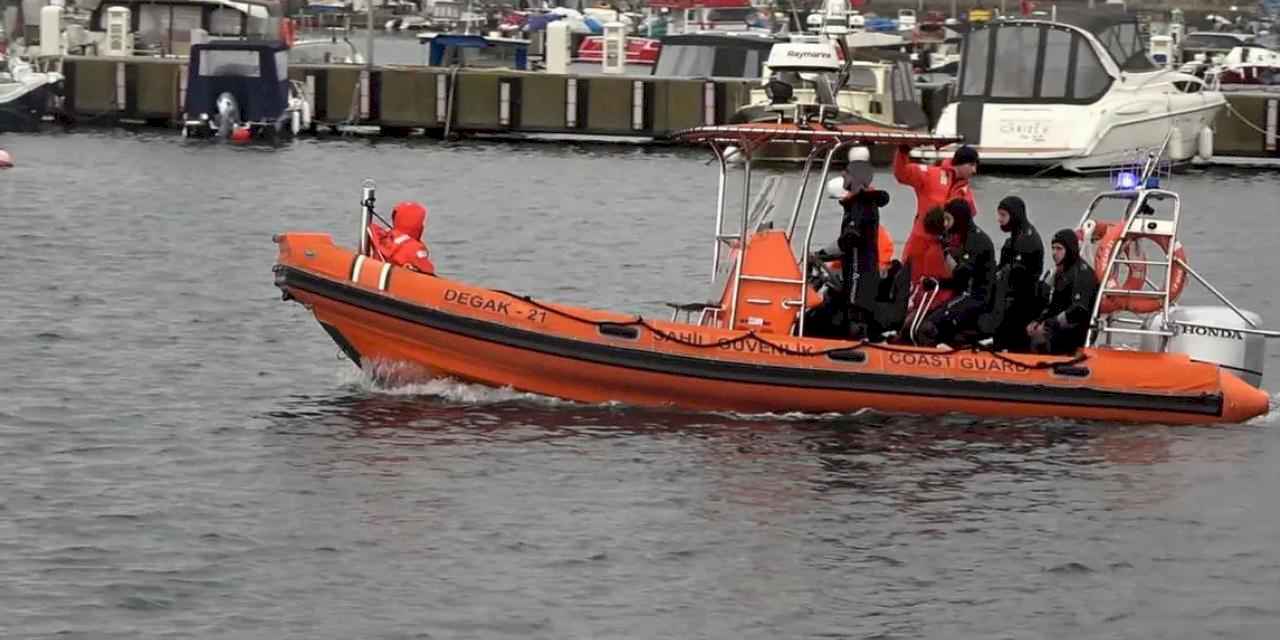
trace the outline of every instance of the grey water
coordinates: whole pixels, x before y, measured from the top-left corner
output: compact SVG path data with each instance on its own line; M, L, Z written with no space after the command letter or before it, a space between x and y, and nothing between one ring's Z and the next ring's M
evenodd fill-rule
M663 301L703 298L710 274L715 172L699 149L331 138L299 140L276 149L187 142L168 131L86 130L0 137L18 165L0 177L0 638L1275 638L1280 632L1280 437L1269 415L1244 425L1197 428L890 416L742 416L581 405L447 381L385 389L359 374L300 305L282 302L272 282L274 232L319 231L353 242L361 178L377 179L379 209L413 198L430 207L428 242L442 275L585 306L663 315ZM1171 179L1186 201L1183 237L1191 263L1241 305L1276 323L1278 173L1191 169ZM1106 178L988 176L978 177L979 222L995 235L993 206L1007 193L1023 195L1044 238L1072 223ZM892 193L885 223L900 243L913 213L912 196L883 172L876 181ZM1272 391L1280 368L1275 347L1267 361ZM1191 285L1185 300L1212 301Z

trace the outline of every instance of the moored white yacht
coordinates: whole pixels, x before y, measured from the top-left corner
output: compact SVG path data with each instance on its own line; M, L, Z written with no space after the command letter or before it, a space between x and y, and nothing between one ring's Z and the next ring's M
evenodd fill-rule
M976 28L965 37L957 100L944 109L935 131L938 135L958 135L979 150L984 165L1004 166L1059 167L1075 172L1102 170L1133 157L1138 150L1159 146L1172 129L1168 153L1175 162L1187 161L1198 155L1207 158L1212 152L1211 122L1226 102L1221 92L1208 90L1196 76L1156 67L1150 60L1136 22L1132 18L1093 15L1074 24L1036 20L999 20ZM950 148L919 154L928 157L951 157Z

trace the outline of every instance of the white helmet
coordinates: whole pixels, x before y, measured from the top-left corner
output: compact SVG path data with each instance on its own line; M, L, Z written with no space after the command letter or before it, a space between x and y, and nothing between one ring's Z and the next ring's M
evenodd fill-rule
M870 162L870 153L868 148L864 146L856 146L850 148L848 152L848 162Z

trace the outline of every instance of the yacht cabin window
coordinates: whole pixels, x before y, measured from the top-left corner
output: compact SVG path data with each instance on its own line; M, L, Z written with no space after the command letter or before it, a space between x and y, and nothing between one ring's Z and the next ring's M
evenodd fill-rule
M275 57L277 76L277 80L282 82L288 79L288 66L289 54L288 50L284 50L276 52Z
M999 65L999 72L992 76L991 95L995 97L1017 98L1022 97L1031 97L1035 95L1036 71L1038 60L1037 50L1042 29L1038 26L1011 26L995 30L998 55L1004 56L1006 52L1016 52L1020 54L1009 56L1008 60Z
M209 25L210 35L231 36L243 35L243 12L227 7L217 7L210 12Z
M1073 39L1071 32L1058 29L1048 29L1046 33L1046 39L1044 53L1043 75L1040 87L1042 98L1065 98L1067 94L1069 74L1071 67L1071 50Z
M875 72L871 68L854 66L849 69L849 73L846 83L846 87L855 91L859 91L875 93L880 92L880 89Z
M1096 98L1100 97L1106 90L1111 82L1111 78L1097 56L1094 50L1086 40L1076 37L1075 55L1073 95L1077 97L1082 96Z
M961 85L961 95L968 96L982 97L986 94L987 76L989 63L990 41L994 30L989 28L972 31L966 39L962 56Z

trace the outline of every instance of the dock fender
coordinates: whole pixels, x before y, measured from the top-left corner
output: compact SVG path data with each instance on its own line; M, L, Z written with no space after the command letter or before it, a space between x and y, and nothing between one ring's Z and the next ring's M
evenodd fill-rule
M1213 157L1214 151L1214 132L1211 126L1207 124L1200 129L1197 139L1197 154L1201 160L1209 160Z

